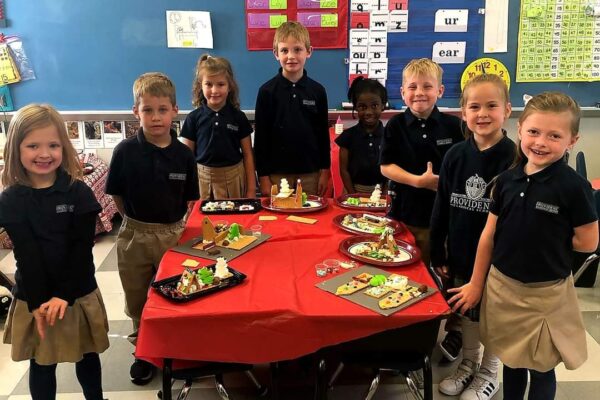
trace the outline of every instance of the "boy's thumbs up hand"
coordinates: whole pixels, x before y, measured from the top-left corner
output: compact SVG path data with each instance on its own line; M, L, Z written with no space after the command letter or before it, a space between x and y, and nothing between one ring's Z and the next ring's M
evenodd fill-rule
M427 162L427 169L420 177L419 183L419 187L435 191L437 191L439 176L433 173L433 167L431 162Z

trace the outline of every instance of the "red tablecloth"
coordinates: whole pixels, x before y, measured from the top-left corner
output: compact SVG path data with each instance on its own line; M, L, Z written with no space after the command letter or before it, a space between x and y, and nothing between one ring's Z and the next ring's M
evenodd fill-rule
M598 179L593 179L591 182L592 187L596 190L600 190L600 178L596 178Z
M239 286L184 304L175 304L161 297L152 290L143 312L141 328L135 355L161 365L163 358L250 363L262 363L296 358L327 346L363 337L392 328L396 328L435 318L448 311L448 306L439 293L388 317L383 316L317 288L315 284L326 278L317 278L314 265L328 258L347 259L338 250L339 243L349 235L332 224L332 217L348 211L331 204L325 211L303 215L318 220L313 226L284 220L287 215L263 211L257 214L213 216L212 221L221 219L249 226L253 224L262 224L264 233L272 234L271 239L245 254L231 261L230 266L246 274L248 278ZM157 280L182 273L181 263L192 256L168 251L160 264ZM419 262L410 266L392 269L414 280L435 286L423 264ZM200 234L201 215L196 205L181 241L186 241ZM259 221L259 215L277 215L277 221ZM413 242L413 236L407 231L403 238ZM210 260L197 259L203 265L212 264Z

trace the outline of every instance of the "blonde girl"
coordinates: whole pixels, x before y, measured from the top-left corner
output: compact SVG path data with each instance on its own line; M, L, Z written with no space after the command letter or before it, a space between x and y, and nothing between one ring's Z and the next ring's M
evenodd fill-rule
M14 292L16 299L11 306L4 332L4 343L12 344L11 353L13 361L30 360L29 388L33 399L54 399L56 392L56 363L61 362L74 362L77 376L86 399L102 400L101 372L99 354L108 348L108 325L106 313L95 278L92 252L96 217L101 208L90 189L81 181L82 171L75 151L68 138L64 122L56 110L48 105L33 104L24 107L16 113L10 123L4 154L6 166L2 173L4 190L0 196L0 224L6 229L14 244L14 253L17 264Z
M478 75L465 85L460 102L463 117L468 129L467 140L452 147L445 156L441 166L438 189L431 219L431 263L438 274L446 280L448 287L458 287L469 281L472 273L479 237L485 225L490 202L490 188L495 177L510 167L515 158L516 146L505 134L502 128L511 111L508 90L504 82L496 75ZM444 394L454 396L460 395L461 400L483 400L492 398L498 389L497 371L499 366L499 360L486 348L482 355L480 350L478 310L474 310L463 317L454 316L455 326L450 329L448 335L457 335L457 325L462 326L462 343L463 359L454 372L440 382L439 389Z
M252 128L246 116L239 108L239 91L230 63L224 58L203 54L198 61L193 86L193 105L197 108L188 115L184 123L181 133L182 141L194 152L198 166L201 199L250 198L256 196L256 181L251 139Z
M571 274L573 263L573 251L593 252L598 246L598 224L590 184L563 161L564 154L578 141L580 109L575 101L563 93L545 92L529 100L519 120L518 129L520 161L512 168L499 176L494 187L490 212L479 242L474 271L470 281L462 287L449 290L456 294L448 301L454 304L453 310L464 312L476 305L483 296L481 307L481 335L483 344L503 361L504 398L523 399L529 374L531 382L528 399L553 399L556 391L555 366L563 361L567 369L574 369L581 365L587 357L585 333Z

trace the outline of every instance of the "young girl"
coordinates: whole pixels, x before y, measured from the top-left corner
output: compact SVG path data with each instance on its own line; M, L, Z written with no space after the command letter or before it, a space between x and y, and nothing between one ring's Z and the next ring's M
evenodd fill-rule
M468 139L452 147L445 156L441 167L438 189L431 219L431 262L437 273L448 281L450 287L460 286L469 280L473 271L478 240L485 225L490 202L491 183L497 175L509 168L515 158L516 146L504 133L502 127L511 112L508 90L504 82L496 75L485 74L475 77L466 84L461 99L462 116L468 128ZM499 363L497 358L486 349L481 358L480 349L478 316L476 312L459 319L462 331L463 360L455 372L440 383L439 389L443 394L455 396L462 393L460 399L467 400L471 399L478 400L490 399L498 390L497 372Z
M50 106L32 104L20 109L11 120L4 154L5 166L1 176L4 190L0 196L0 225L5 227L13 242L17 269L15 275L16 284L13 290L16 299L11 306L4 333L4 343L11 343L13 361L30 360L29 388L33 399L54 399L56 391L56 363L61 362L76 362L76 373L86 399L102 400L101 369L98 354L108 348L108 323L105 309L95 278L92 252L96 216L101 209L92 192L80 179L82 172L76 153L68 138L65 125L57 111Z
M572 279L573 250L583 252L595 251L598 244L598 225L590 184L563 161L564 154L578 141L580 110L574 99L560 93L546 92L532 98L527 104L519 120L518 127L520 161L515 166L498 177L493 193L490 212L479 242L474 271L469 283L459 288L449 290L456 293L450 300L454 310L464 312L475 306L483 295L481 307L481 334L484 345L504 362L504 399L522 399L526 390L528 372L531 379L528 399L553 399L556 391L555 366L564 361L566 369L575 369L587 359L585 332Z
M239 90L230 64L226 59L203 54L198 61L193 86L193 105L198 108L189 114L184 123L181 134L184 143L194 152L198 166L201 199L250 198L256 196L256 185L255 170L251 139L252 128L246 116L239 108Z
M353 117L355 109L357 111L359 122L351 128L345 130L335 141L340 146L339 157L339 168L345 191L349 193L371 193L374 189L376 184L380 184L382 189L386 180L380 172L379 159L380 147L384 129L380 119L381 114L387 102L387 92L384 86L376 80L359 77L353 81L347 95L353 106Z

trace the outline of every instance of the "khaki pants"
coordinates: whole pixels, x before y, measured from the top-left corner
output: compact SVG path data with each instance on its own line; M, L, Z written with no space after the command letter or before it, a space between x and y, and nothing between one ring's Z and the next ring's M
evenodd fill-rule
M184 229L183 221L171 224L147 223L124 217L117 239L117 252L119 273L125 296L125 314L132 318L134 332L129 336L129 340L135 345L143 308L147 298L148 290L161 260L166 250L176 245Z
M306 174L275 174L269 175L270 180L272 185L275 184L279 186L280 182L282 178L286 178L291 187L295 187L298 179L300 179L303 191L310 195L318 195L318 186L320 171ZM270 193L263 194L263 196L269 196Z
M359 193L371 194L375 188L376 185L366 185L356 184L356 183L353 185L356 192Z
M406 226L415 237L416 246L420 249L421 253L421 259L428 269L430 265L430 228L417 227L408 225Z
M242 160L237 164L232 166L222 167L209 167L198 164L197 167L201 200L209 199L211 195L213 199L244 198L246 195L247 186L245 169Z

